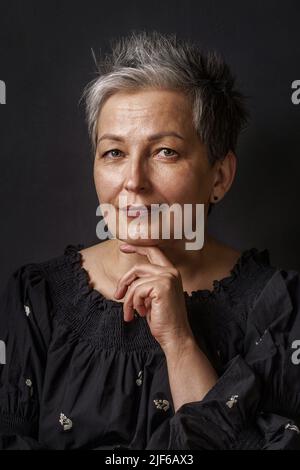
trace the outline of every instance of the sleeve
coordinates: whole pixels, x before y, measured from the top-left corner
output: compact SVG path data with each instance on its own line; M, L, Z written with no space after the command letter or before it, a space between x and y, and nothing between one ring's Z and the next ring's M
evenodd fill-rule
M294 271L281 271L277 270L265 286L256 300L248 317L244 343L244 351L237 355L227 364L224 372L215 385L201 401L183 404L171 418L163 423L153 434L146 449L207 450L248 449L279 450L300 450L300 289L299 274Z
M0 296L0 449L42 449L46 447L38 441L39 406L43 385L43 377L46 363L47 349L51 335L51 325L49 315L51 306L47 292L47 285L46 280L36 264L28 264L17 269L10 277Z

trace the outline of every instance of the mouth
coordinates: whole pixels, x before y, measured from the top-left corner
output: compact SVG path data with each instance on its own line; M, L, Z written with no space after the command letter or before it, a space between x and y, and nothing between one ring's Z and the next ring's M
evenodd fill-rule
M129 205L123 208L119 208L119 210L125 212L128 217L135 218L141 216L145 216L159 209L155 207L151 207L151 205L143 205L137 206Z

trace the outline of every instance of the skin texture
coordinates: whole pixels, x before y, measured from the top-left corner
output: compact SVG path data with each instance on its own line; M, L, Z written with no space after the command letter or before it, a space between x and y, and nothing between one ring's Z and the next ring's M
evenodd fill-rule
M160 203L205 203L205 237L203 249L196 251L185 250L185 240L130 240L131 244L142 246L158 246L180 272L184 289L188 292L198 289L211 289L213 280L227 276L240 253L232 248L221 243L206 232L208 203L213 202L213 196L218 196L218 202L222 199L231 186L236 170L236 157L231 151L222 162L217 162L213 167L209 164L205 148L200 141L192 123L190 103L184 95L178 92L163 90L144 90L133 93L118 93L109 98L102 108L98 121L98 139L109 133L124 137L124 142L104 139L99 142L94 161L94 180L99 202L112 204L118 208L118 196L126 196L129 203L143 204ZM137 254L128 255L119 251L121 240L117 239L103 242L82 251L93 285L107 297L113 298L117 282L135 263L145 262L145 258ZM167 131L177 132L184 140L173 137L166 137L148 143L148 136ZM175 155L171 160L167 155ZM103 157L104 152L111 152Z
M188 292L202 288L211 288L213 280L222 278L229 274L240 253L216 240L207 233L206 226L208 206L216 195L220 201L229 189L234 179L236 168L236 156L230 152L212 167L208 161L206 149L194 129L191 114L191 104L185 95L177 91L145 89L132 92L119 92L108 98L100 112L97 129L97 146L94 163L94 180L99 202L112 204L117 210L118 216L119 196L127 196L127 204L171 204L200 203L205 204L205 235L203 248L197 251L185 249L185 239L132 239L128 234L120 240L118 223L116 229L116 238L82 250L83 266L88 272L92 286L106 296L124 302L124 321L132 321L134 310L146 318L151 332L164 350L167 360L170 384L175 410L185 403L202 398L217 380L215 372L202 351L198 348L189 325L184 299L184 289ZM110 228L112 214L107 213L105 219ZM157 133L165 133L158 138ZM175 230L171 224L171 233Z
M166 203L170 205L174 203L205 203L207 211L213 187L220 200L229 181L223 181L222 187L216 164L214 168L209 164L205 148L195 131L191 119L190 104L186 97L178 92L150 90L131 94L118 93L109 98L102 109L98 124L98 144L94 168L95 183L98 197L101 202L108 202L118 207L118 196L127 196L128 203L137 204ZM181 137L169 136L148 142L148 137L162 132L172 132ZM124 142L103 138L108 134L114 134L124 138ZM153 240L131 241L132 243L153 245ZM231 155L228 159L233 167L235 159ZM164 242L170 248L170 240ZM184 243L174 242L180 246ZM235 169L230 167L231 174Z

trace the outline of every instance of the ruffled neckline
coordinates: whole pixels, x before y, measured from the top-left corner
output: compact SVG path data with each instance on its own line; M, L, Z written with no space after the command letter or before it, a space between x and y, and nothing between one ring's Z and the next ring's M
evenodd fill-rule
M260 251L257 248L253 247L243 251L231 270L230 275L219 280L213 280L213 290L203 289L194 290L190 294L184 290L184 294L187 304L192 304L196 301L202 300L213 299L217 298L221 293L234 287L241 278L247 277L247 271L249 271L249 264L253 263L258 266L265 265L270 265L269 249L264 249ZM86 246L82 243L77 244L70 244L65 247L64 255L71 264L73 271L72 271L77 284L76 293L74 299L74 303L78 302L81 297L89 297L92 303L96 303L101 305L102 309L119 308L123 307L123 302L107 298L99 291L90 286L90 278L88 273L82 265L83 258L80 252Z

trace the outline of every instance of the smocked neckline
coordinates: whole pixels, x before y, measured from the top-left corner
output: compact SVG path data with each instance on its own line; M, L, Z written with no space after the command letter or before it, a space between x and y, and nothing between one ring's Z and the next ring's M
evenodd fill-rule
M186 291L183 292L187 303L192 305L195 301L213 299L217 298L221 292L228 290L232 287L243 277L247 277L243 271L251 261L257 266L266 265L270 265L269 249L264 249L260 251L255 247L251 247L242 251L240 256L230 271L229 275L219 280L213 280L213 290L205 289L201 289L193 290L190 294ZM92 302L100 305L105 310L111 308L119 308L123 307L123 303L116 300L106 298L102 293L90 285L90 278L88 272L83 266L83 254L79 251L86 247L82 242L77 244L70 244L65 247L64 251L64 255L72 265L74 278L77 280L77 294L75 295L74 302L77 302L82 296L89 297Z

